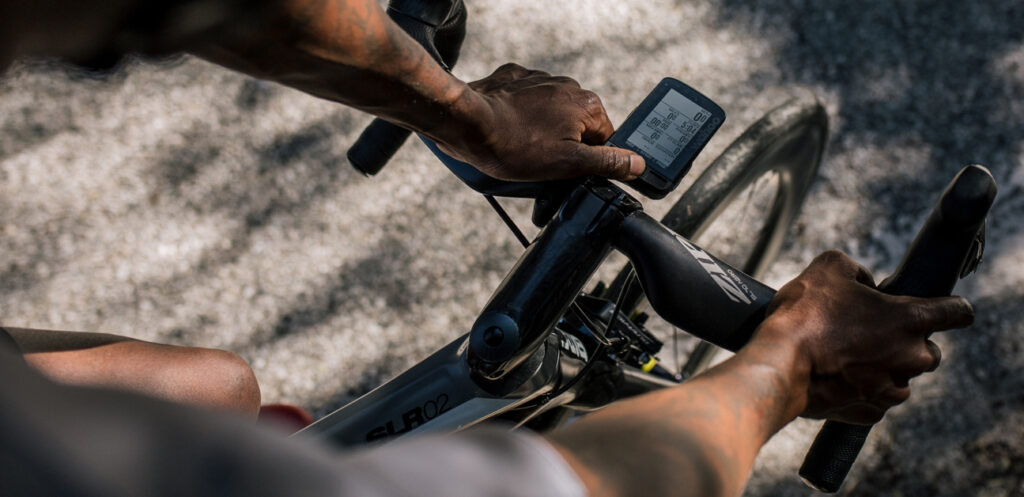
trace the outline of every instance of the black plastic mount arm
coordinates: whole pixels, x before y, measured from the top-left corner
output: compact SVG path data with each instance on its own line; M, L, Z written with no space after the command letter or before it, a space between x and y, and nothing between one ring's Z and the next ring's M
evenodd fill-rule
M670 230L643 212L635 212L626 219L614 243L632 262L645 293L655 311L667 321L702 339L732 351L738 350L748 341L764 318L766 309L776 291L721 261L686 239Z
M924 297L937 297L950 295L958 279L967 273L980 255L975 243L996 194L996 184L988 170L980 166L972 165L964 168L947 187L894 273L879 285L879 289L888 294ZM827 420L808 451L799 473L805 483L818 490L829 493L838 491L872 428Z

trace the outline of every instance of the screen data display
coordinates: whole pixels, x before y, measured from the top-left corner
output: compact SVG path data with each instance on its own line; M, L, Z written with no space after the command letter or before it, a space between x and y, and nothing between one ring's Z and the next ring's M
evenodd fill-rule
M675 90L669 90L661 100L627 139L627 143L645 155L654 160L660 169L668 168L679 153L685 148L711 115L708 111Z

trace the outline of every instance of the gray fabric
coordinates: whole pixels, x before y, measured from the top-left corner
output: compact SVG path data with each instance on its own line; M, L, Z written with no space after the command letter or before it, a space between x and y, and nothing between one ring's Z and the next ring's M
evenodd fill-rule
M305 440L283 438L236 418L120 392L61 386L50 382L31 370L11 347L0 345L0 464L0 496L190 496L313 496L350 495L363 497L388 496L583 496L582 486L558 455L540 439L524 434L490 430L392 443L376 449L341 455Z
M586 492L580 481L554 449L536 435L493 429L473 430L454 436L435 435L412 440L404 440L360 453L346 460L345 467L350 476L346 482L346 495L366 497L475 496L513 497L522 496L564 496L583 497Z
M7 349L17 351L19 347L12 337L4 327L0 327L0 349Z

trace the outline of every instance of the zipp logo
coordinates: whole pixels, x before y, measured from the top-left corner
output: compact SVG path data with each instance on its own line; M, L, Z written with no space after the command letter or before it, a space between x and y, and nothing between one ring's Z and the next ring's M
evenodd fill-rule
M726 273L705 251L691 244L686 240L680 236L676 235L677 240L695 259L724 293L734 302L745 304L751 304L756 298L750 290L736 277Z
M562 349L579 359L585 362L588 361L588 355L584 344L576 337L564 333L561 338L561 345Z

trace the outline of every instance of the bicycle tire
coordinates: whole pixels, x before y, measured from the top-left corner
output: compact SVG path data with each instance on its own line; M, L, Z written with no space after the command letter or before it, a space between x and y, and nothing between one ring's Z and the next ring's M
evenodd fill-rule
M740 135L704 171L661 220L663 224L684 237L702 245L701 237L740 196L742 192L769 175L777 176L777 189L761 228L741 260L711 251L717 256L755 278L763 277L783 246L785 236L798 214L819 166L828 137L828 116L822 104L811 95L794 98L771 110ZM680 372L687 378L707 368L719 349L707 342L700 342L689 355ZM632 313L646 304L641 290L637 290L633 295L628 296L624 308ZM611 296L617 294L632 268L627 263L609 287Z

